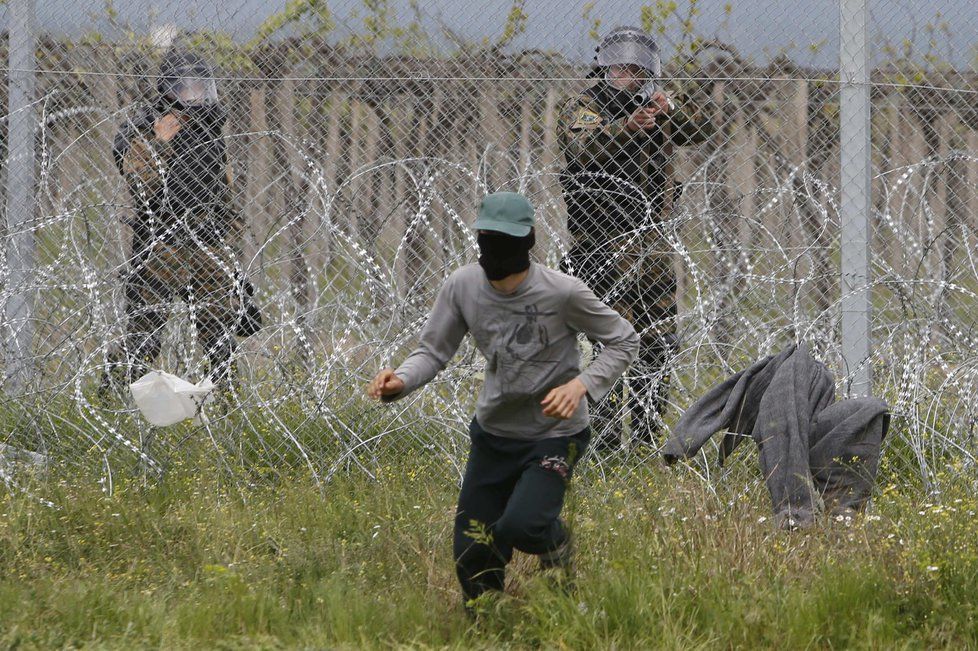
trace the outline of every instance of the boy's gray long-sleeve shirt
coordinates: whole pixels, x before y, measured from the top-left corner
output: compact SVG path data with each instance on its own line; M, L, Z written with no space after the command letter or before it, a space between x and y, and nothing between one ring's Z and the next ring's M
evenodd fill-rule
M527 277L511 295L494 289L478 264L467 265L454 272L441 288L420 338L419 346L394 373L406 384L403 392L384 401L400 400L433 379L455 355L465 334L470 332L486 363L484 383L477 402L476 416L483 429L497 436L521 439L537 439L573 435L588 426L587 399L582 402L571 419L563 420L544 416L541 402L549 391L579 376L593 401L602 397L636 357L639 339L632 325L612 309L600 301L581 280L532 262ZM582 373L577 339L578 332L604 345L601 353Z

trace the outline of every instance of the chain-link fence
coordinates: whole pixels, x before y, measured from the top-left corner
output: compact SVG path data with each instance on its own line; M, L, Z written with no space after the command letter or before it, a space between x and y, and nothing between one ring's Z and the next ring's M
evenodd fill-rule
M538 209L536 260L584 276L604 299L628 314L643 335L643 348L624 385L597 409L596 430L611 432L622 449L592 453L592 471L626 470L650 461L629 452L643 436L656 445L669 435L679 413L716 381L793 342L806 342L835 373L840 392L869 390L889 401L895 419L884 456L933 488L944 471L972 468L976 411L975 216L978 205L978 120L973 11L957 0L927 5L892 0L799 6L795 3L517 1L487 8L439 2L289 0L283 4L223 2L186 15L177 3L10 0L0 8L7 81L3 88L4 265L0 274L6 380L1 477L13 487L24 464L59 473L94 472L110 487L114 473L165 468L203 454L235 478L249 481L302 471L323 483L337 471L373 473L388 454L435 454L459 469L484 360L469 342L435 383L406 402L384 407L367 402L362 388L378 369L401 361L414 345L435 291L451 271L478 256L471 225L482 196L497 189L523 192ZM672 118L649 146L597 151L579 111L606 81L590 61L598 39L619 23L637 25L658 41L663 65L660 86L673 103ZM152 428L134 407L127 384L151 367L197 382L210 375L220 387L203 423ZM221 107L196 138L159 100L173 62L213 67Z

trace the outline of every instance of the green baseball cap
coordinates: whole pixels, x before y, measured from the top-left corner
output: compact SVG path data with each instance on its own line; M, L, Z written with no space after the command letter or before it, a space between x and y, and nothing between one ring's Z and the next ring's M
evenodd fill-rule
M496 231L517 237L523 237L529 234L535 223L533 205L521 194L509 192L497 192L485 196L480 206L477 218L473 226L474 229Z

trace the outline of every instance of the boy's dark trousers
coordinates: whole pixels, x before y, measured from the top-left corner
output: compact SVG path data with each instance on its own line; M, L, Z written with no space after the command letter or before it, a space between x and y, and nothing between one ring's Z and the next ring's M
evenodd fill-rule
M527 554L542 554L556 550L568 540L568 530L560 515L568 483L574 467L588 444L591 432L587 428L576 435L532 441L504 438L487 433L474 418L470 425L471 448L459 498L454 529L454 553L457 573L466 599L473 599L487 590L504 590L505 564L510 561L514 548Z

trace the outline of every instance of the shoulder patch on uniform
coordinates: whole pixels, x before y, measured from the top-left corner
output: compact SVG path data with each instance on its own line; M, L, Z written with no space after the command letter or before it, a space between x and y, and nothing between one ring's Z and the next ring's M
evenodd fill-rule
M598 113L589 109L582 108L577 111L574 123L571 128L574 129L584 129L597 127L602 123L603 119Z

